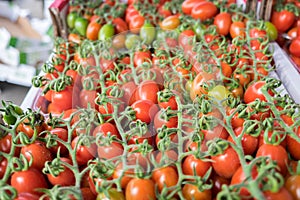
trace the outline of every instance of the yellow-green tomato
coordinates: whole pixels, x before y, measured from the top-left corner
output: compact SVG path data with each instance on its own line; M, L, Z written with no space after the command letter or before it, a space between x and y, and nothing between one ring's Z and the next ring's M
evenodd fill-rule
M141 39L138 35L132 34L130 34L126 36L125 45L125 46L127 49L131 49L135 47L141 40Z
M103 193L99 193L97 196L96 200L125 200L125 196L124 195L121 191L117 191L117 189L113 188L112 188L108 190L108 194L107 195Z
M140 37L142 40L143 41L147 44L151 44L153 40L154 40L156 35L156 31L155 29L151 23L146 22L142 27L140 30Z
M221 101L227 98L228 98L229 95L231 95L231 93L225 86L221 85L218 85L216 86L208 92L208 94L211 98L212 97L217 100Z
M272 23L268 21L265 22L266 31L270 41L272 41L276 40L278 36L278 32L276 28L273 23Z
M88 20L82 17L77 17L75 21L74 27L77 32L82 36L86 36L86 32L88 24L89 23Z
M115 33L114 26L111 24L106 24L102 26L98 34L98 39L101 40L106 40L112 37L112 35L113 37Z

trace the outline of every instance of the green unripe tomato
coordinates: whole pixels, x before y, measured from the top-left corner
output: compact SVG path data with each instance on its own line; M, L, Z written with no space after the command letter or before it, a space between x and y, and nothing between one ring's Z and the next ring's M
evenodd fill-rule
M75 26L75 21L78 16L79 15L75 12L72 12L68 14L67 17L67 24L69 28L73 29Z
M131 49L135 47L141 40L141 39L138 35L132 34L130 34L126 36L125 45L125 46L127 49Z
M278 32L275 26L271 22L267 21L265 23L266 31L270 41L272 41L276 40L278 36Z
M143 41L147 44L151 44L154 39L155 39L156 35L156 31L152 24L147 22L142 26L142 28L140 30L140 37L142 40Z
M75 30L82 36L86 36L86 32L88 24L88 20L82 17L77 17L75 21Z
M106 24L102 26L98 34L98 39L101 40L106 40L114 36L115 32L114 27L112 24Z

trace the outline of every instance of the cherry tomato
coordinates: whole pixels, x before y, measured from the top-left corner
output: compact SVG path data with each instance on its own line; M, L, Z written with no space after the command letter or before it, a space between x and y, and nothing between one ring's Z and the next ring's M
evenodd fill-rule
M265 22L266 30L267 34L270 41L274 41L276 40L278 36L278 32L276 28L273 23L272 23L268 21Z
M152 178L155 183L157 186L160 192L161 192L164 187L168 188L176 185L178 181L178 174L174 167L168 166L160 168L154 170L152 174Z
M268 200L283 200L281 199L288 200L293 200L293 197L292 196L287 189L284 188L286 187L282 187L279 191L274 193L270 192L265 192L264 195L265 199Z
M124 190L125 189L130 181L130 180L134 179L130 176L134 173L134 170L133 169L129 169L125 171L124 172L123 164L121 163L119 163L116 167L113 174L113 179L117 179L121 177L122 177L120 181L121 186Z
M300 150L299 152L300 143L298 142L289 135L287 135L287 149L291 156L296 160L300 160ZM300 136L300 129L299 127L295 133L295 136L299 138Z
M114 27L112 24L106 24L102 26L98 34L98 40L105 40L109 39L114 36L115 32Z
M163 20L160 24L161 29L166 30L173 30L177 28L180 24L180 20L178 16L176 15L172 15L168 17Z
M282 33L287 31L293 24L295 20L295 14L287 10L283 10L279 12L275 11L273 12L271 17L271 21L274 25L278 31Z
M202 1L194 6L192 10L191 15L194 19L200 19L202 21L212 18L218 13L218 9L216 5L213 3L209 1Z
M268 157L274 161L276 161L278 166L279 166L280 172L284 175L286 174L287 170L288 156L287 152L281 145L263 144L264 145L260 146L258 150L257 149L256 157L264 156Z
M289 50L290 54L294 55L292 56L300 57L300 37L297 38L292 40L291 45L290 43Z
M95 90L88 90L82 89L80 92L79 97L80 101L80 105L82 108L86 108L91 107L89 108L94 108L96 107L95 100L97 96L97 91Z
M72 12L68 14L67 17L67 24L69 28L73 29L75 26L75 21L78 16L79 15L75 12Z
M145 62L150 62L151 60L151 55L150 51L136 51L134 54L134 66L137 67L141 65Z
M135 100L148 100L154 103L155 104L157 104L157 92L159 91L159 87L157 83L155 81L149 80L145 80L147 81L143 81L137 88L135 95Z
M218 175L225 178L231 178L238 168L239 168L240 164L239 158L236 152L232 147L228 147L228 148L224 150L224 152L218 155L212 156L211 157L212 161L213 160L212 164L213 168Z
M154 200L156 199L155 190L155 186L154 182L150 179L145 179L133 178L128 184L126 188L126 200L134 200L138 199L143 200Z
M300 176L298 175L293 175L289 177L288 177L285 182L285 188L289 191L293 198L294 199L300 199Z
M122 155L123 153L123 147L120 143L116 142L112 142L112 143L105 145L99 145L97 150L98 154L98 157L102 159L110 159L115 158Z
M75 178L74 174L71 169L68 168L62 164L62 168L64 169L60 169L60 173L56 175L47 174L48 179L51 184L54 185L67 186L71 186L75 184ZM65 158L61 157L60 160L67 163L71 165L72 163L72 162L69 158Z
M195 6L201 2L205 1L203 0L186 0L182 3L181 7L184 14L190 15L192 11L192 10Z
M11 186L15 188L16 189L18 193L27 193L25 192L31 193L36 195L40 195L42 193L37 192L36 189L41 188L48 188L47 183L42 173L39 171L35 169L29 169L25 171L14 172L11 177Z
M210 80L214 80L215 76L212 74L203 72L199 72L201 73L198 73L194 80L193 80L190 92L190 96L193 101L197 96L201 96L203 94L207 94L207 91L204 89L203 84Z
M122 33L128 31L128 26L126 22L121 18L116 18L111 22L113 23L115 28L115 31L118 35L118 33Z
M27 192L21 192L23 193L19 193L18 196L13 200L39 200L39 196L35 194Z
M82 36L86 36L86 32L88 25L88 20L82 17L77 17L75 20L75 22L74 27L77 32Z
M262 87L267 83L263 81L259 81L250 85L246 90L244 96L244 100L247 104L252 102L258 99L262 101L267 101L266 98L262 92ZM272 95L272 93L273 92L269 91L269 94Z
M58 127L56 128L55 128L51 130L50 129L50 134L56 135L58 138L66 142L67 142L68 138L68 132L67 130L63 128ZM50 151L54 154L56 154L57 153L59 148L60 148L60 154L63 155L64 155L68 153L68 149L60 142L58 140L57 145L56 145L50 148Z
M212 194L210 189L205 189L207 190L200 191L197 186L190 184L185 184L182 189L183 197L187 200L208 200L212 199Z
M153 120L155 115L158 111L158 108L152 101L148 100L138 100L131 105L133 109L136 113L136 119L138 119L148 124Z
M245 36L245 32L246 26L244 22L240 21L234 21L230 26L230 36L233 38L239 37L244 38Z
M44 167L44 165L47 161L51 161L52 159L52 155L50 150L48 149L47 148L45 144L41 142L36 142L22 147L21 150L21 154L23 154L29 162L31 158L32 159L32 163L31 167L36 169L38 170L42 170Z
M58 107L59 109L63 110L67 110L71 108L72 108L73 98L73 88L71 87L69 87L59 92L53 92L52 95L52 103Z
M142 40L143 41L147 44L151 44L154 39L155 39L156 35L156 31L154 27L151 23L145 22L143 26L141 27L140 32L140 37Z
M8 163L6 158L1 156L0 159L0 179L2 179L6 171Z
M73 150L74 149L76 148L76 158L78 165L86 165L88 161L94 159L95 155L96 157L97 150L97 146L95 143L91 143L90 146L85 146L82 144L78 144L80 137L81 136L77 136L72 140L71 145Z
M197 176L204 177L204 176L211 167L212 165L210 161L205 161L201 159L197 158L193 155L188 155L185 159L182 165L182 172L187 175L192 175Z
M161 110L157 112L154 118L154 127L156 131L160 128L163 128L161 127L166 126L168 128L176 128L178 123L178 118L177 116L169 117L169 119L164 119L163 115L162 117L163 110Z
M135 15L129 23L129 29L132 33L137 34L141 31L140 30L144 24L145 22L145 18L143 16L139 15Z
M88 24L86 32L86 37L90 40L97 40L98 38L98 34L101 28L101 24L100 24L96 21L92 21Z
M225 12L223 12L219 13L219 14L215 16L214 20L214 24L217 28L217 30L220 35L224 35L224 36L228 35L232 21L231 20L231 15L229 13Z

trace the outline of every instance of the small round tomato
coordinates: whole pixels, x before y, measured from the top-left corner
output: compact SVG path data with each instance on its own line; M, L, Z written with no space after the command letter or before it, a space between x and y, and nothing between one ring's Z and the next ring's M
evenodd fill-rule
M240 21L235 21L234 23L233 21L230 27L230 36L233 38L239 37L244 38L245 36L245 32L246 26L244 22Z
M197 96L201 96L203 94L207 94L207 92L203 85L208 81L210 80L214 80L215 76L212 74L203 72L199 72L201 73L198 73L194 80L193 80L190 92L190 97L193 101Z
M300 57L300 37L297 38L293 40L292 41L289 47L289 50L290 54L294 55L292 56Z
M150 200L154 200L156 199L155 190L155 186L154 182L150 179L145 179L133 178L128 184L126 188L126 200L132 200L141 199Z
M57 92L53 92L52 95L52 103L56 105L59 109L63 110L67 110L71 108L72 108L73 98L73 88L71 87L67 87L67 88L61 91Z
M207 190L200 191L197 186L190 184L185 184L182 189L183 197L187 200L208 200L212 199L212 194L210 189L205 189Z
M282 33L287 31L293 24L295 20L295 14L293 12L283 9L285 10L283 10L279 12L275 11L273 12L271 17L271 21L274 25L278 31Z
M257 157L263 156L268 157L272 160L277 162L277 164L280 170L279 171L284 175L285 175L287 171L288 155L286 150L281 145L263 144L263 145L259 147L257 151L256 156Z
M218 13L218 9L216 5L213 3L209 1L202 1L194 6L192 10L191 15L194 19L200 19L202 21L209 19L213 17Z
M97 91L95 90L88 90L82 89L80 92L79 96L80 102L80 106L83 108L87 108L89 105L91 108L95 108L96 104L95 105L95 100L97 96Z
M52 155L50 150L48 149L47 148L45 144L41 142L36 142L22 147L21 150L21 155L22 153L29 162L31 158L32 159L32 163L31 167L37 169L37 170L41 170L44 168L44 164L48 161L51 161L52 159Z
M217 15L216 16L214 19L214 24L217 28L217 30L220 35L224 35L224 36L228 35L232 21L231 20L231 15L227 12L222 12Z
M274 192L274 193L270 191L264 192L264 196L266 200L293 200L293 198L291 194L289 192L285 187L282 187L278 192Z
M271 22L267 21L266 20L265 25L267 34L270 41L274 41L276 40L278 36L278 32L275 26Z
M136 113L136 117L137 121L138 119L148 124L151 123L154 118L155 114L158 112L158 108L152 101L148 100L138 100L131 105L133 109Z
M140 30L144 24L145 22L145 18L143 16L139 15L135 15L129 23L129 29L133 34L137 34L141 31Z
M73 28L75 27L75 21L78 16L77 12L70 12L67 16L67 23L68 27L72 29Z
M119 163L116 167L112 176L114 178L112 179L117 179L121 177L122 176L121 180L120 181L121 186L124 190L126 188L129 182L129 181L133 179L134 178L130 176L134 173L134 170L133 169L129 169L125 171L123 167L124 167L122 163Z
M168 166L160 168L154 170L152 174L152 178L155 183L157 186L160 192L162 191L164 187L168 188L176 185L178 181L178 174L174 167Z
M94 159L97 153L97 146L95 143L91 143L90 146L85 146L82 144L78 144L78 142L80 138L80 136L76 136L72 141L71 143L72 149L76 149L74 148L77 147L76 150L76 158L78 165L86 165L88 161Z
M128 31L128 26L126 22L121 18L115 18L112 22L115 28L115 31L118 35L118 33L122 33Z
M145 80L147 81L144 81L138 86L136 91L135 94L135 99L136 101L141 100L148 100L154 103L155 105L157 102L157 94L159 90L159 88L158 84L154 81L150 80Z
M247 104L252 102L258 99L262 101L267 101L265 96L262 92L262 87L267 83L263 81L259 81L249 85L249 86L246 90L244 96L244 100ZM269 91L269 94L272 95L272 93L273 92Z
M140 37L142 40L143 41L147 44L151 44L154 39L155 39L156 35L156 31L154 27L151 23L145 22L143 26L141 27L140 32Z
M194 155L188 155L185 159L182 165L182 172L187 175L192 175L197 176L204 177L204 176L210 168L212 165L210 161L205 161L201 159L196 158Z
M23 193L19 193L18 196L13 200L38 200L40 199L39 195L33 194L34 193L25 192L21 192Z
M58 138L66 142L67 142L68 138L68 132L67 130L63 128L58 127L56 128L55 128L51 130L50 129L50 134L56 135ZM60 154L63 155L67 154L68 153L68 149L60 142L57 142L57 145L54 146L50 148L50 151L54 154L56 154L57 153L59 148L60 148Z
M151 55L150 51L136 51L134 54L134 65L135 67L139 67L141 65L145 62L150 62L151 60Z
M239 158L236 152L232 147L228 147L228 148L224 150L224 152L218 155L212 156L211 155L212 162L213 160L212 164L213 168L218 175L225 178L231 178L238 168L239 168L240 164Z
M60 173L56 175L47 174L47 177L49 181L52 185L69 186L75 185L75 178L74 174L71 169L70 169L62 164L62 168L64 169L60 169ZM60 160L67 163L71 165L72 163L72 162L69 158L65 158L61 157Z
M120 143L116 142L112 142L112 143L105 145L98 145L97 154L98 152L98 157L102 159L110 159L115 158L122 155L123 153L123 147Z
M163 110L161 110L157 112L154 118L154 127L156 131L160 128L163 128L161 127L166 126L168 128L176 128L178 123L178 117L176 116L171 117L168 119L164 119L163 115L162 117Z
M24 193L26 192L38 195L40 195L40 193L36 191L36 189L41 188L48 188L47 183L42 173L39 171L35 169L29 169L25 171L14 172L11 177L11 186L15 188L16 189L18 193Z
M141 40L141 39L138 35L132 34L128 34L127 33L125 42L125 46L127 49L131 49L135 47Z
M6 158L1 156L0 157L0 179L2 179L6 171L8 163Z
M184 14L190 15L192 11L192 10L195 6L201 2L205 1L203 0L186 0L182 3L181 7Z
M287 135L287 149L288 151L295 160L300 160L300 143L298 142L289 135ZM300 129L299 127L295 133L295 136L299 138L300 136Z

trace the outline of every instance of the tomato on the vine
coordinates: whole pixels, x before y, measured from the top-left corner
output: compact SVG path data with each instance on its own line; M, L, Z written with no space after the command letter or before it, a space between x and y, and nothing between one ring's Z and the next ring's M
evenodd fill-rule
M151 200L149 199L154 200L156 199L155 190L155 186L154 182L150 179L147 179L133 178L128 184L126 188L126 200L134 200L138 199Z

